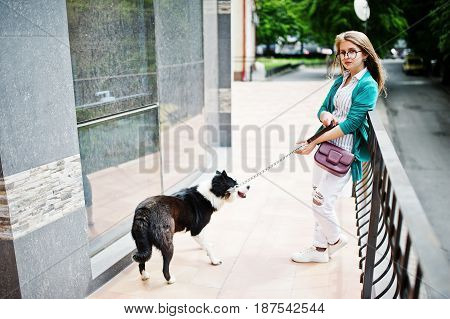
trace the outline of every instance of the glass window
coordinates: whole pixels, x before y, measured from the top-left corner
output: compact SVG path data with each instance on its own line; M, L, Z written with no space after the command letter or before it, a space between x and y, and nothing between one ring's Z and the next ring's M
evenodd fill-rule
M156 103L157 97L153 0L100 0L96 1L76 0L67 0L69 30L75 98L75 102L77 110L77 119L79 123Z
M205 148L201 146L202 131L205 115L205 94L204 75L205 71L203 51L203 0L182 1L178 0L166 0L164 1L155 1L155 9L157 13L156 28L158 43L159 70L158 85L160 109L161 141L163 164L163 176L164 192L174 191L180 187L187 185L200 174L201 165L200 160L205 154ZM211 74L215 70L209 70Z
M159 130L159 111L157 105L156 62L153 0L67 0L67 8L75 99L85 198L89 223L89 237L96 240L94 246L104 238L109 238L105 245L129 232L129 227L122 227L125 221L130 221L135 208L139 202L149 196L161 193Z
M89 226L89 235L90 239L94 238L115 226L131 215L139 202L149 196L161 193L158 109L154 108L147 111L82 126L78 130L84 189Z

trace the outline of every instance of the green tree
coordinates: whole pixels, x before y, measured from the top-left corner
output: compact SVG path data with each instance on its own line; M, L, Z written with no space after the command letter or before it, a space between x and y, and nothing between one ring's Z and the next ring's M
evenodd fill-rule
M383 55L388 52L400 33L407 28L407 23L402 10L399 6L400 0L388 0L368 1L370 9L370 17L367 22L361 21L355 14L353 0L340 1L302 0L300 4L307 12L308 20L311 30L314 30L314 39L320 44L325 46L332 47L334 43L335 36L343 31L353 30L365 32L371 41L379 55Z
M404 38L408 25L402 6L403 0L381 0L377 1L373 0L368 0L371 12L369 20L367 22L367 31L366 33L378 54L382 57L387 53L388 53L395 43L400 38Z
M443 77L442 81L447 84L450 83L450 72L449 68L450 60L450 2L441 0L424 0L416 2L405 0L403 6L406 18L410 27L406 33L406 39L409 47L413 50L414 54L421 56L424 60L425 66L431 67L431 60L437 60L439 69L443 72Z
M298 9L298 1L292 0L256 0L256 9L259 19L259 24L256 33L258 44L273 44L280 40L283 43L287 43L287 36L294 36L300 39L305 39L308 34L308 24L302 19Z
M362 22L356 17L353 8L353 1L344 1L334 0L330 1L312 0L301 0L298 4L299 10L303 11L302 15L307 22L310 28L313 32L312 37L318 44L332 48L333 46L336 35L344 31L361 29L363 26Z
M435 0L425 0L418 2L409 1L409 0L404 2L404 9L406 18L410 27L405 34L408 46L414 53L423 57L427 61L433 59L439 52L437 45L438 41L438 34L431 32L432 11L435 7Z
M437 46L439 51L438 57L443 73L442 82L445 84L450 84L450 3L445 0L437 0L436 3L436 7L433 11L433 15L431 23L431 27L433 34L437 34L438 44Z
M280 37L285 39L287 35L301 35L300 39L311 39L323 46L332 48L337 34L350 30L366 32L380 55L384 55L389 50L399 34L407 28L407 22L399 5L403 0L387 0L369 1L371 15L366 24L358 19L354 11L353 0L256 0L257 8L261 23L258 27L257 34L259 43L272 43Z

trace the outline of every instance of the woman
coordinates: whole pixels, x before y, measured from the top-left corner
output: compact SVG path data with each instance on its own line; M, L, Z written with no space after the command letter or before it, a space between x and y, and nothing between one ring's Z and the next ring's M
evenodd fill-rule
M342 177L338 177L326 171L314 163L312 180L313 194L313 202L312 206L315 220L313 243L311 247L294 254L291 258L296 262L329 262L329 257L347 244L347 237L341 233L338 220L334 208L337 197L351 177L355 183L362 178L362 162L370 160L368 148L368 132L367 113L374 109L379 93L385 91L384 86L385 76L380 60L367 36L363 33L355 31L347 31L336 36L335 45L337 49L336 64L340 66L341 74L335 81L317 115L325 128L331 124L337 124L334 128L322 135L317 139L309 144L305 141L299 142L305 146L296 153L303 155L309 155L320 142L328 141L354 154L355 158L348 173Z

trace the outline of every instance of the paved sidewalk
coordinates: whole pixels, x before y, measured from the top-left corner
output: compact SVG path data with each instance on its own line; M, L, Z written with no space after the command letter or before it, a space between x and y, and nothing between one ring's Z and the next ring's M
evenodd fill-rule
M178 278L174 285L166 285L162 272L162 256L156 249L147 267L151 277L147 282L141 282L136 263L132 265L90 296L90 298L360 298L360 289L354 205L351 195L351 183L348 183L343 195L336 206L343 230L350 238L349 244L327 264L297 264L290 261L290 254L311 243L313 219L311 208L311 180L312 156L305 157L303 162L296 156L283 165L252 181L251 188L246 199L237 199L214 215L206 230L216 252L224 260L221 266L210 266L208 258L187 233L176 233L175 238L175 252L170 271ZM278 77L266 82L233 83L233 113L232 123L240 128L233 133L232 161L228 168L231 174L241 180L250 176L292 149L299 134L304 130L306 136L313 135L319 124L315 115L331 84L323 78L324 70L306 70ZM282 115L278 115L309 95L310 96ZM245 134L244 125L249 131Z

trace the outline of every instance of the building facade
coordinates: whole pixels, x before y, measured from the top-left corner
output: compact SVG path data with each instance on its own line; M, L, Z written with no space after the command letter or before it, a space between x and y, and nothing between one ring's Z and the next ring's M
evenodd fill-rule
M187 185L202 174L202 164L197 161L206 152L199 141L198 133L206 125L221 133L207 141L212 146L230 146L231 82L230 1L202 0L183 1L171 0L105 0L101 1L63 0L38 1L7 0L0 3L0 248L0 298L83 298L108 280L131 262L131 253L134 248L130 230L134 209L139 202L151 195L171 192Z
M234 0L232 3L232 32L233 36L232 43L233 79L236 81L251 81L255 61L256 45L256 28L259 21L256 10L255 0Z

